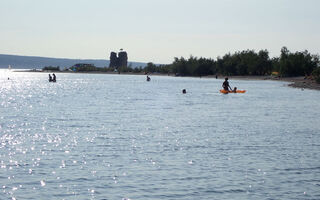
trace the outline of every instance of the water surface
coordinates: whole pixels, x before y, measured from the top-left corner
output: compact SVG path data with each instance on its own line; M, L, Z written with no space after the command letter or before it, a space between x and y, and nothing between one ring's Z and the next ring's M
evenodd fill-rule
M0 70L0 199L171 199L320 199L320 114L320 91L303 90L287 87L287 83L274 81L252 81L230 80L230 85L247 90L246 94L233 94L223 95L218 92L224 80L157 76L151 76L151 82L146 82L146 76L90 74L57 74L57 83L47 83L48 73L14 73L7 70ZM187 94L181 92L185 87Z

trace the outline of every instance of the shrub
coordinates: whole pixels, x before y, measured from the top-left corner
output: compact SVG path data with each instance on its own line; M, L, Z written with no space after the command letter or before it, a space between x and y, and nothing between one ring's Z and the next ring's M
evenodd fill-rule
M312 75L318 84L319 82L320 84L320 67L317 67L317 68L313 70Z
M58 65L57 67L51 66L46 66L41 70L46 71L60 71L60 67Z

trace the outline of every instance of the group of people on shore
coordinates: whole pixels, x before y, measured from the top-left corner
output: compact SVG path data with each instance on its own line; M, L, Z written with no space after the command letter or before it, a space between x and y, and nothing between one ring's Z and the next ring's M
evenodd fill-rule
M49 82L56 82L56 76L53 72L52 77L49 73Z

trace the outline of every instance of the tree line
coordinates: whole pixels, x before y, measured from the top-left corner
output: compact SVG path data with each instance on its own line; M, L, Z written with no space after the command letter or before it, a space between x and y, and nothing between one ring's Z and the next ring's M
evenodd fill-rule
M122 73L128 72L139 73L151 73L174 74L177 76L196 76L219 75L229 76L240 75L269 75L274 74L280 76L308 76L312 75L320 80L319 59L319 55L312 55L307 50L300 52L291 52L284 46L279 57L270 58L268 50L261 50L257 52L253 50L248 50L238 51L232 54L228 53L221 57L217 57L216 59L190 56L188 59L182 57L178 58L176 56L171 64L161 65L157 65L151 62L147 63L146 67L138 67L134 68L130 65L126 67L121 67L117 68L111 67L98 68L90 64L78 64L75 66L69 68L68 70L85 72L86 71L115 72Z
M169 73L173 73L180 76L194 76L217 75L233 76L236 75L270 75L274 73L280 76L307 76L311 75L313 71L319 68L319 55L313 55L307 51L291 53L286 47L282 47L280 57L270 58L268 50L260 50L258 53L253 50L246 50L239 52L225 54L223 57L219 57L215 60L210 58L199 58L191 56L187 59L183 58L174 58L173 64L165 65L161 65L157 66L151 63L149 63L143 70L147 72Z
M134 72L157 73L174 74L178 76L195 76L218 75L230 76L239 75L269 75L273 74L286 77L299 76L309 76L318 74L320 64L319 59L319 55L311 54L306 50L302 52L291 52L284 46L279 57L270 58L268 50L261 50L257 52L253 50L245 50L236 52L232 54L228 53L223 56L216 59L190 56L188 59L182 57L178 58L176 56L171 64L163 65L157 65L152 63L148 63L147 66L133 69L129 68L131 67L125 69L126 72Z

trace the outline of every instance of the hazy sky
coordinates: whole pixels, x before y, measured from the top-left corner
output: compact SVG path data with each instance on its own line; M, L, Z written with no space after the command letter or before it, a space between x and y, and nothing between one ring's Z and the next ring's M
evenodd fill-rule
M320 53L320 0L49 0L0 0L0 54L30 55L35 56L74 58L90 58L109 59L110 51L118 51L121 47L128 52L129 61L136 61L160 63L171 63L174 57L189 57L190 55L215 58L229 52L248 49L268 49L271 56L278 56L282 46L287 46L291 52L302 51L306 49L313 54Z

